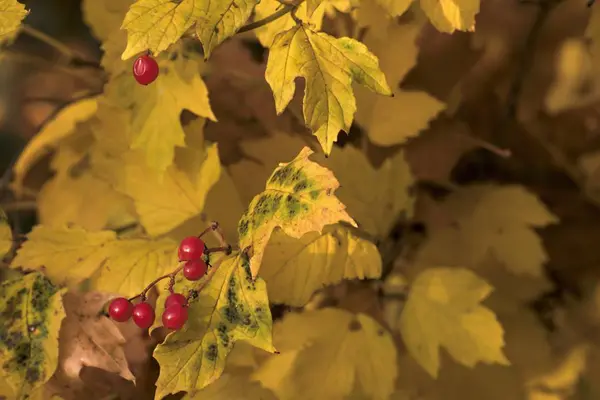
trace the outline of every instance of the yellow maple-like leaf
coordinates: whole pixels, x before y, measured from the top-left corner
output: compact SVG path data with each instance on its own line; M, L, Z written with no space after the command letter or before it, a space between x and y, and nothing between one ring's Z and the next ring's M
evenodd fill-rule
M354 279L377 278L381 275L382 269L381 258L376 245L358 236L348 227L339 224L326 226L321 233L315 232L309 232L298 239L291 237L280 231L274 232L265 251L259 275L266 281L270 300L276 303L281 303L299 307L305 305L315 291L327 285L331 285L339 282L343 279Z
M221 169L218 153L217 145L213 144L204 152L196 152L191 149L184 149L194 160L202 162L200 166L193 168L181 168L176 164L169 166L162 178L152 174L143 164L132 159L125 159L124 173L121 183L117 188L132 198L138 215L143 226L150 235L155 236L166 233L190 219L199 215L203 210L208 192L219 179Z
M109 85L107 91L111 100L118 106L131 109L130 132L130 148L142 150L146 156L147 165L161 175L173 162L176 147L185 147L185 133L180 121L180 116L183 110L188 110L199 116L216 121L209 102L207 87L198 72L198 65L191 60L183 60L181 58L177 60L160 60L161 74L160 78L151 85L145 86L139 85L129 76L125 75L115 78Z
M311 231L321 232L326 225L344 221L355 226L356 224L346 211L345 207L333 193L339 187L339 183L331 171L310 160L309 156L314 152L306 146L293 161L282 163L274 171L268 180L263 192L255 196L240 220L238 225L239 241L240 249L251 247L252 255L250 259L253 278L257 276L262 261L264 250L275 228L279 227L288 235L294 238L298 238Z
M161 368L157 383L156 400L168 394L183 391L191 392L202 389L217 380L224 371L227 356L237 341L244 341L256 347L269 352L275 352L272 342L272 323L265 282L261 279L253 281L247 256L242 253L235 253L218 261L212 268L219 268L208 274L211 280L189 307L190 318L182 330L169 334L163 343L158 345L153 353Z
M13 245L12 232L11 228L8 222L7 216L1 208L0 211L0 260L10 251Z
M87 120L94 115L98 107L98 97L91 97L70 104L57 113L55 117L47 123L27 145L19 157L14 167L14 183L17 190L21 188L23 180L28 172L38 160L52 149L57 147L59 143L69 136L75 133L77 124Z
M309 399L342 399L351 394L356 387L370 398L378 400L388 399L394 390L397 373L397 357L395 345L391 334L369 316L336 309L324 309L298 314L289 314L274 329L274 341L281 354L270 357L253 375L264 386L272 390L282 400Z
M149 50L155 54L159 54L181 38L183 34L195 24L195 32L203 47L205 57L208 58L214 49L225 40L233 35L247 22L258 0L221 0L217 1L201 0L184 0L176 2L169 0L139 0L132 5L123 22L122 29L126 29L128 33L128 44L122 55L123 61L142 51Z
M381 68L394 89L394 98L378 96L363 88L356 88L357 108L356 121L365 128L370 140L374 143L381 146L389 146L403 143L410 138L417 135L426 128L429 122L445 108L445 104L423 91L405 91L400 89L399 85L411 69L416 65L419 49L415 41L423 26L423 22L415 21L399 24L394 21L382 21L388 28L384 29L385 35L379 36L374 32L369 32L362 41L375 55L379 57ZM394 50L390 51L392 45Z
M0 0L0 43L2 43L12 39L17 33L23 19L28 15L28 11L26 10L24 5L14 0Z
M434 27L441 32L448 33L452 33L457 30L460 31L475 31L475 16L479 13L480 5L480 0L419 0L421 8Z
M437 377L440 366L440 348L444 347L455 360L468 367L473 367L479 362L507 365L511 364L503 353L504 339L504 332L493 311L479 304L494 290L489 284L467 269L433 268L420 273L412 284L400 321L399 328L408 351L431 376Z
M11 264L12 268L43 269L46 275L55 282L74 286L89 278L90 289L129 295L139 294L148 282L174 269L177 265L176 254L177 242L170 239L149 240L133 238L127 239L118 239L113 231L103 231L91 232L78 228L54 228L38 225L27 235L28 239L20 248Z
M393 17L398 17L404 14L410 7L414 0L376 0L376 3L389 15Z
M361 229L378 238L386 238L400 217L410 218L413 214L414 196L410 193L415 181L402 150L386 160L377 168L373 167L362 151L350 146L342 148L335 148L329 158L320 157L316 159L320 164L332 170L340 184L337 194Z
M56 287L42 274L36 272L23 276L18 276L0 283L0 308L3 312L2 324L0 328L0 374L10 386L14 393L14 399L28 399L30 394L50 379L57 367L58 359L58 339L61 322L65 316L62 300L64 291Z
M436 263L443 262L447 265L461 265L475 267L491 256L500 262L510 271L517 274L525 274L533 276L543 276L543 265L548 258L542 242L535 229L559 222L557 217L552 214L538 198L522 186L514 185L499 186L489 185L475 185L457 190L444 201L441 210L450 220L446 225L428 227L429 239L420 250L419 258L422 263Z
M351 83L360 83L376 93L387 95L392 94L385 77L379 67L378 59L369 51L365 45L351 38L335 38L324 33L313 31L307 24L300 24L281 33L275 38L270 50L265 77L273 92L277 113L281 114L295 95L295 78L303 77L306 83L303 104L303 114L306 123L318 140L327 155L330 153L340 131L349 131L356 109L356 103Z
M102 42L106 42L113 33L119 30L126 13L134 0L83 0L81 6L84 21L91 30L95 37Z

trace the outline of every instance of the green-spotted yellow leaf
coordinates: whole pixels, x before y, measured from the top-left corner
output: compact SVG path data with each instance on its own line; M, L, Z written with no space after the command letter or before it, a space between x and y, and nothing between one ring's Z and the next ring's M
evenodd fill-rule
M299 238L310 231L321 232L326 225L344 221L355 226L355 221L347 214L345 205L334 195L334 191L339 187L339 183L331 171L310 160L309 156L314 153L310 148L304 147L295 159L287 163L281 163L274 171L268 180L264 191L254 197L238 224L239 242L241 249L251 247L252 255L250 259L253 278L257 276L263 256L264 251L273 231L277 227L281 228L286 234L294 238Z
M23 19L27 16L28 12L23 4L20 3L15 0L0 0L0 43L13 39L17 33Z
M11 249L13 245L12 232L11 228L8 222L6 215L3 210L0 209L0 259L2 259Z
M65 315L62 300L64 291L55 286L44 276L37 272L23 276L19 276L0 283L0 308L2 312L2 322L0 326L0 373L13 390L16 399L27 399L30 394L50 379L57 367L58 359L58 340L61 323Z
M351 83L359 83L380 94L391 95L392 93L380 68L378 60L362 43L347 37L335 38L324 33L313 31L308 25L300 24L282 32L275 38L270 50L265 77L273 92L277 113L281 114L293 98L295 91L295 78L303 77L306 83L303 104L303 113L305 122L319 141L326 154L330 153L340 131L349 132L356 110L356 102Z
M189 307L189 318L182 330L169 334L164 342L155 349L154 356L161 367L157 385L156 399L160 399L166 395L183 391L191 392L202 389L217 380L223 372L228 355L236 341L244 341L256 347L269 352L275 352L272 342L272 323L265 282L259 278L255 282L252 278L248 258L244 253L235 253L223 258L212 266L206 279L210 280Z

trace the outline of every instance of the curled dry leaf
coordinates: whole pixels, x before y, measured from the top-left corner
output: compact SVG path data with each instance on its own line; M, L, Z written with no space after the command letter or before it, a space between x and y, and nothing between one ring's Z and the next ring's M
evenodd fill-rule
M84 394L88 397L83 375L89 375L90 371L99 372L97 369L118 375L126 380L135 382L135 378L130 367L134 369L135 365L139 365L148 359L147 345L139 330L132 324L118 324L99 314L105 303L111 299L113 295L98 292L78 293L69 292L64 297L64 305L67 316L63 322L60 333L60 343L59 366L47 389L53 394L58 394L64 398L81 398ZM106 389L115 392L121 391L112 384ZM84 367L94 367L84 370Z

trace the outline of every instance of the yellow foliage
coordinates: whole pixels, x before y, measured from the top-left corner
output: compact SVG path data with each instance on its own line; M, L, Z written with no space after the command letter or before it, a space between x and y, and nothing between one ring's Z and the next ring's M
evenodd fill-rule
M146 285L150 281L170 271L177 265L176 254L177 243L169 239L150 240L133 238L129 239L118 239L113 231L88 232L80 228L52 228L38 225L28 235L28 239L21 247L11 264L13 268L21 267L25 269L42 269L47 276L56 283L71 285L76 285L87 279L90 279L90 288L95 290L132 295L139 293Z
M343 279L353 279L378 278L381 274L381 259L376 245L358 236L349 228L342 225L330 225L325 227L321 233L315 232L309 232L298 239L288 236L280 230L274 232L265 251L259 275L266 280L270 301L277 303L281 303L299 307L305 305L315 291L327 285L331 285L339 282Z
M452 33L457 30L462 31L475 31L475 17L479 12L480 4L480 0L420 0L420 6L434 27L441 32Z
M0 260L10 251L13 245L12 232L5 213L0 208Z
M159 175L165 172L172 163L176 147L185 147L185 133L180 121L181 112L185 109L190 111L197 115L217 121L209 103L207 87L199 74L199 65L192 60L184 60L180 59L173 61L166 59L160 60L161 73L160 78L151 85L145 86L140 85L129 76L124 75L113 78L107 89L107 96L114 105L131 110L130 119L130 149L140 149L146 156L147 165Z
M36 272L23 276L19 275L14 278L0 282L0 307L4 311L2 325L0 329L1 336L10 340L11 345L0 347L0 376L10 387L15 400L28 399L32 391L40 387L50 379L57 367L58 359L58 339L61 322L65 316L62 300L64 292L51 284L42 274Z
M423 26L423 22L415 21L399 25L393 21L383 21L381 29L386 33L382 36L377 35L377 31L367 33L363 41L368 48L379 58L381 67L388 81L394 89L394 97L377 96L363 88L357 88L356 94L358 107L355 120L366 129L370 140L374 143L381 146L389 146L403 143L408 139L419 134L438 113L445 109L445 105L441 102L427 93L419 91L406 91L399 89L399 85L407 74L416 64L419 50L415 41ZM398 51L389 51L389 43L395 43Z
M394 390L397 373L396 348L391 335L369 316L362 314L354 314L338 309L324 309L320 310L288 315L274 329L274 341L281 354L272 356L258 368L253 376L264 386L272 390L280 400L307 399L343 399L357 389L372 399L388 399Z
M260 278L253 282L248 259L243 253L235 253L213 264L210 283L199 293L199 298L189 306L189 320L182 330L169 334L164 343L157 345L153 355L162 367L157 383L156 399L160 399L168 394L185 390L193 392L199 390L216 381L224 371L227 356L237 341L245 341L254 346L269 352L274 352L271 333L272 323L265 283Z
M224 373L215 383L199 391L184 396L182 400L278 400L271 391L260 386L260 384L249 380L243 376Z
M492 289L486 282L467 269L434 268L423 271L412 283L409 296L400 319L400 332L409 352L432 377L438 377L440 365L440 348L444 347L457 362L472 368L479 362L510 365L502 350L504 343L504 331L493 312L479 303L491 293Z
M321 232L326 225L343 221L355 225L354 221L347 213L344 206L333 193L339 187L339 183L331 171L310 160L309 156L314 153L306 146L293 161L286 163L281 163L270 176L263 192L255 196L238 223L239 243L241 249L251 247L251 256L250 261L253 277L256 277L260 268L264 251L274 229L278 227L282 229L284 233L294 238L298 238L311 231Z
M0 0L0 43L2 43L13 39L18 32L20 26L23 19L28 15L28 11L26 10L24 5L15 0Z
M324 33L315 32L307 25L301 24L279 34L271 45L265 78L273 91L277 113L281 114L293 98L295 91L295 78L302 77L306 80L303 104L303 113L306 123L318 140L326 154L330 153L340 130L348 132L352 123L356 109L356 103L351 84L356 82L379 94L388 95L392 93L380 68L378 60L362 43L346 37L337 39Z
M402 216L408 219L413 215L414 197L411 193L411 189L415 182L404 156L404 152L400 151L384 161L380 167L374 168L362 152L355 148L347 146L342 149L336 148L328 159L318 159L320 164L332 170L335 176L340 181L340 187L337 191L337 195L346 206L349 213L357 222L360 229L378 238L386 238L396 221L393 217Z
M123 60L127 59L140 52L148 50L158 54L180 39L184 33L195 25L195 32L203 46L205 57L209 57L214 49L226 39L232 36L243 26L250 16L254 7L259 2L255 0L229 0L209 1L183 0L175 3L170 0L137 0L131 7L123 21L122 28L128 31L128 44L122 55Z
M475 267L491 256L503 264L507 269L516 274L524 274L538 277L543 275L543 265L548 258L540 238L534 229L559 222L557 217L553 215L537 197L521 186L515 185L500 186L488 185L475 185L470 187L461 188L448 197L441 206L441 211L446 217L447 223L431 224L429 239L420 250L419 258L422 263L437 263L441 254L447 264Z
M27 173L40 158L46 154L49 150L57 147L65 138L76 133L76 128L77 124L87 120L96 113L98 106L97 97L91 97L70 104L58 112L56 116L46 124L28 144L19 157L14 167L14 184L17 190L21 190L23 180Z

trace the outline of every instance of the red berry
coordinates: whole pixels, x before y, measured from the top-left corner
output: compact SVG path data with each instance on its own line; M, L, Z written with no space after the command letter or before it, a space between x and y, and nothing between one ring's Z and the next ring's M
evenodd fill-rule
M155 317L155 313L153 307L149 304L145 302L141 302L143 303L136 304L133 309L133 320L135 324L139 327L143 329L147 329L151 327L154 322Z
M188 318L188 313L187 308L177 304L174 304L164 310L162 317L163 326L169 329L178 330L182 328L186 322Z
M120 297L112 300L110 303L108 311L109 314L112 319L118 322L125 322L131 318L133 310L133 306L126 298Z
M190 236L183 239L180 244L178 250L179 261L187 261L199 259L201 258L203 254L205 249L205 245L204 241L199 238L194 236Z
M166 309L173 305L185 306L187 302L187 300L185 296L179 293L171 293L167 298L165 302L165 309Z
M185 278L191 281L196 281L202 278L206 274L207 270L207 266L205 262L201 259L197 259L193 260L187 261L185 265L184 264L183 274Z
M136 59L133 65L133 73L134 77L139 84L143 85L147 85L153 82L158 77L159 73L159 67L157 62L152 56L148 55L142 55Z

